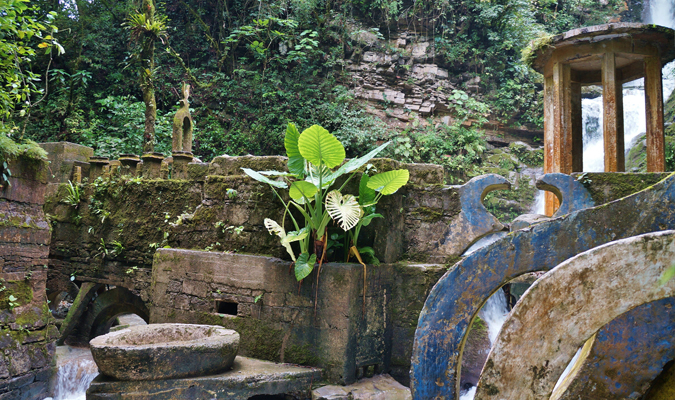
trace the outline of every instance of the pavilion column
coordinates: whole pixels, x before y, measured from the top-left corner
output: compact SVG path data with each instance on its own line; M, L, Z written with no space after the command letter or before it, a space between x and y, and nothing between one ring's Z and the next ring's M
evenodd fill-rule
M551 172L558 172L568 174L573 173L573 135L572 131L573 123L572 90L571 69L568 64L556 63L553 68L554 124L554 143L553 162Z
M663 104L662 79L662 66L660 57L655 56L645 58L645 92L646 114L646 122L647 172L661 172L665 171L665 148L664 127Z
M582 101L581 84L577 82L571 82L571 123L572 145L572 172L583 172L583 130L582 107Z
M554 109L554 83L553 76L547 76L544 81L544 168L544 172L553 172L554 149L555 145L554 118L555 114ZM545 215L552 216L559 206L558 199L552 192L545 191Z
M604 158L604 172L625 172L624 137L623 102L621 81L617 77L616 61L614 52L608 52L603 55L602 68L603 102L603 118Z

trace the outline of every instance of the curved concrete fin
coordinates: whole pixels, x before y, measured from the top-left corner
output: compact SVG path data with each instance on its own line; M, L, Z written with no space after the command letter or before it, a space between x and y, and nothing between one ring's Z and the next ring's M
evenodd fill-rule
M476 393L475 400L527 399L532 400L549 400L558 379L580 346L600 329L615 318L640 305L675 295L675 278L661 283L664 273L670 268L675 257L675 231L664 231L629 238L606 244L580 254L562 263L534 283L520 300L507 319L483 369Z
M536 187L541 190L549 191L555 194L559 201L560 207L552 217L556 217L586 208L593 207L595 204L586 188L572 176L560 173L549 173L537 180Z

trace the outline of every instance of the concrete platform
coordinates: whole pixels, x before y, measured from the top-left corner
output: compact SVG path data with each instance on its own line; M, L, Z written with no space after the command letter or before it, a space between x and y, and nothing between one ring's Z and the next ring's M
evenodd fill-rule
M92 382L87 392L86 400L121 400L132 399L136 400L203 399L217 399L246 400L255 395L270 395L304 391L310 392L312 382L321 381L321 369L285 364L280 364L238 356L235 360L233 369L222 374L192 378L149 381L119 381L100 375Z

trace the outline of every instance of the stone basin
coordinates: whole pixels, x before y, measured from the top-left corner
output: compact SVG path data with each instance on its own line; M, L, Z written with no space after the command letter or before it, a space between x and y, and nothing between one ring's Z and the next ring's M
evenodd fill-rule
M135 326L94 338L90 342L92 355L101 373L119 380L129 381L150 380L191 377L216 374L231 368L239 346L239 333L219 326L184 324L152 324Z

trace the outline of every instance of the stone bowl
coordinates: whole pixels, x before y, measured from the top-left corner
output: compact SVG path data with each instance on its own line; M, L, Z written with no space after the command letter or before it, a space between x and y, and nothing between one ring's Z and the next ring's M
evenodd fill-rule
M237 332L218 326L186 324L152 324L134 326L94 338L89 343L94 360L102 374L124 381L154 380L191 377L216 374L231 368L238 350L240 337Z

